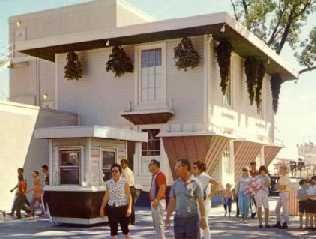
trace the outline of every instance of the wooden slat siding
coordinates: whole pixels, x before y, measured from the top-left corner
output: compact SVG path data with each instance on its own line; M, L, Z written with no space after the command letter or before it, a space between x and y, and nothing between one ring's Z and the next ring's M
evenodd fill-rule
M264 157L266 166L268 167L269 165L279 152L281 149L281 147L277 146L265 146L264 149Z
M211 160L213 157L211 156L213 156L216 149L220 146L220 142L219 137L212 137L211 140L206 157L206 165L207 171L209 167L212 162Z
M240 177L242 172L242 168L245 167L249 166L249 165L251 161L255 161L257 156L260 152L263 146L263 145L256 143L252 142L248 142L236 141L238 142L234 142L234 146L235 152L235 181L239 180Z
M207 169L208 174L212 175L219 161L222 157L223 152L224 150L228 145L229 140L227 138L223 137L219 137L215 136L214 139L215 141L216 139L219 143L218 147L216 147L214 151L215 151L214 154L210 155L210 157L205 159L209 162Z

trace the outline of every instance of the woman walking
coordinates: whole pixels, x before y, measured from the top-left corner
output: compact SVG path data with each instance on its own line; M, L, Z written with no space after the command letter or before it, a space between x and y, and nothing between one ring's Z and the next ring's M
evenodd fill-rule
M250 203L250 196L247 190L248 190L249 185L250 181L249 173L247 168L243 168L242 171L242 175L237 185L236 190L238 197L238 204L240 212L243 222L245 222L247 218L249 213Z
M36 207L40 208L41 210L41 215L44 215L44 209L42 203L42 199L43 191L40 176L39 171L34 171L32 172L33 182L33 187L27 192L33 192L31 204L31 206L33 217L35 214Z
M121 166L117 164L113 164L111 168L112 178L106 182L106 192L105 192L100 210L101 217L105 216L104 215L104 208L107 207L107 215L109 219L109 224L110 226L112 239L116 239L118 234L118 224L120 224L123 233L125 238L129 238L128 235L129 231L128 226L129 222L129 218L131 214L132 199L131 197L130 188L125 178L121 176L122 172Z

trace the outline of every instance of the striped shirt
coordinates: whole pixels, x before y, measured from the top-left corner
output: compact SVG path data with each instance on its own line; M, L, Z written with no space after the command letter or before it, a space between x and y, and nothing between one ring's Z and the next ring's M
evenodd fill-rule
M125 186L127 182L125 178L124 177L120 177L120 179L116 182L112 179L111 179L106 182L106 186L107 190L109 193L109 198L108 205L111 206L117 207L124 206L128 205L128 197L126 194L125 190Z

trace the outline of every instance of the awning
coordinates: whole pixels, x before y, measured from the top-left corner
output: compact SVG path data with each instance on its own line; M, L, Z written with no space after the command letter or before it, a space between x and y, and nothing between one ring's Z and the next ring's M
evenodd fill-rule
M121 113L121 116L135 125L154 124L159 124L166 123L168 122L170 118L172 118L174 114L173 111L169 110L159 110L157 111L139 111L125 112Z
M235 141L234 144L235 167L235 178L236 182L238 181L242 173L242 168L244 167L248 167L251 161L256 161L256 158L261 151L263 145L261 144L249 141Z
M269 166L272 161L276 156L278 154L282 147L280 146L276 146L276 145L274 146L264 146L264 157L266 166Z
M163 141L164 148L168 157L171 170L174 177L175 177L174 168L177 160L185 158L186 159L191 160L191 163L198 160L205 162L207 169L207 173L212 174L220 159L223 151L228 144L229 139L225 137L216 135L196 135L194 136L162 137Z
M35 130L35 138L47 139L68 138L94 138L113 139L131 141L146 142L148 141L148 137L147 133L139 132L133 130L117 128L112 127L100 126L66 126L64 127L56 127L40 128Z

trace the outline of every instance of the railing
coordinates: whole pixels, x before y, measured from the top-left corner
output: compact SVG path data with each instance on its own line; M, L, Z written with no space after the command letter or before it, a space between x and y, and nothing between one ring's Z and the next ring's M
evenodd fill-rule
M130 112L148 110L167 110L172 111L173 107L173 99L164 100L142 103L135 103L134 101L130 101L129 100L128 105L124 110L124 112Z

